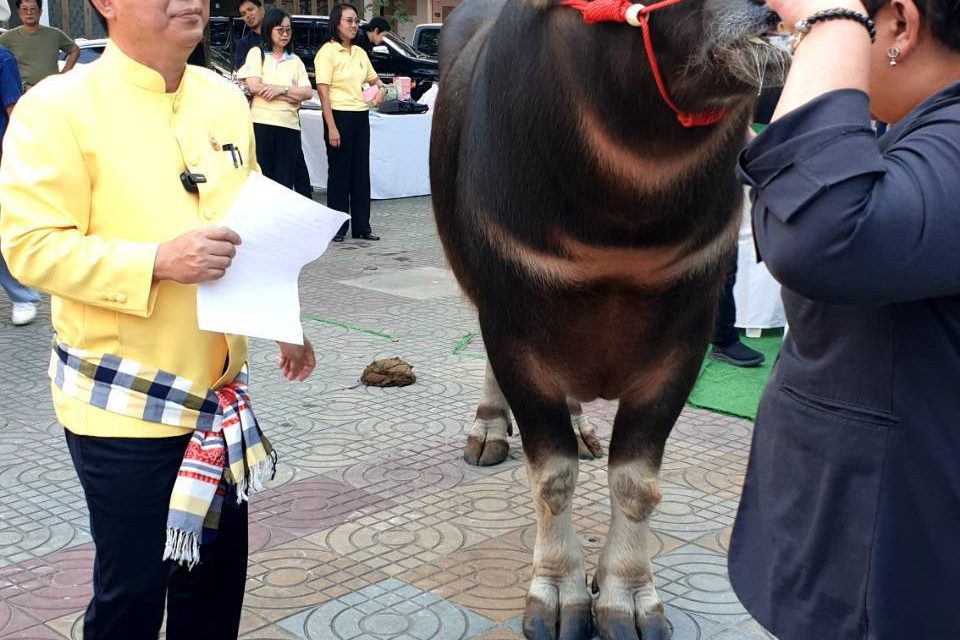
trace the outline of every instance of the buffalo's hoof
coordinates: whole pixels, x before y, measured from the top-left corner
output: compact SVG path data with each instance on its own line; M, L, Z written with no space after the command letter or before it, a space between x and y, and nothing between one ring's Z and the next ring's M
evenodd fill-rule
M638 615L633 610L607 609L598 607L596 611L596 622L598 634L602 640L670 640L672 636L671 628L662 612L656 611Z
M580 460L590 460L603 458L604 454L604 450L602 445L598 438L592 434L585 434L581 432L578 438L578 456Z
M492 466L503 462L507 457L509 453L509 445L506 440L496 439L482 439L472 434L468 435L464 450L464 460L469 464L475 466Z
M575 413L571 413L571 420L577 440L578 446L578 456L580 460L586 460L599 459L604 456L604 449L596 434L594 427L588 422L578 407Z
M593 635L593 623L590 597L585 588L577 590L561 589L556 585L541 580L535 579L527 598L523 622L523 632L526 640L589 640Z

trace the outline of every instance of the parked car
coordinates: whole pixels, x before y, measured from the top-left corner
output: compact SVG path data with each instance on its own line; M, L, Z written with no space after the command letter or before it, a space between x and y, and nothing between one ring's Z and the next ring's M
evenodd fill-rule
M412 46L423 54L433 57L438 56L438 49L440 32L442 25L441 23L428 23L417 25L414 30L412 37Z
M394 76L407 76L416 82L435 81L439 73L437 60L417 51L398 35L387 31L383 44L373 47L370 56L372 64L380 77L388 81ZM293 33L293 50L303 60L312 82L314 81L314 58L318 50L326 41L328 17L318 16L296 15L291 18ZM215 69L225 76L229 76L232 70L233 45L246 33L246 26L239 17L232 18L210 18L217 21L216 27L212 23L210 28L211 62Z
M76 64L84 64L92 62L100 57L104 51L108 40L104 38L98 39L75 38L75 42L78 46L80 50L80 55ZM66 54L61 51L58 57L58 67L62 70L66 61Z

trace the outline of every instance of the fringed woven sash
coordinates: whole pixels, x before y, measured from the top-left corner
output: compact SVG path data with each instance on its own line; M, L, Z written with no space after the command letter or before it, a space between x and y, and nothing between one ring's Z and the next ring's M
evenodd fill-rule
M212 540L218 526L220 510L228 484L235 484L238 502L247 499L250 493L263 489L265 480L272 479L275 471L276 455L255 419L247 390L247 371L245 366L235 380L220 389L212 390L170 373L118 356L91 353L66 346L55 339L49 371L52 382L67 395L105 410L150 422L195 429L179 469L170 501L164 559L171 559L192 569L200 560L200 543Z

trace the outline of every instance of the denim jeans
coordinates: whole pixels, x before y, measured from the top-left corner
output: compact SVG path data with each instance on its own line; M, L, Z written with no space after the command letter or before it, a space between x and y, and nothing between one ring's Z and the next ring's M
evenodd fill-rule
M8 269L4 259L0 255L0 285L6 292L13 303L34 303L39 302L40 296L36 291L21 284L12 276Z

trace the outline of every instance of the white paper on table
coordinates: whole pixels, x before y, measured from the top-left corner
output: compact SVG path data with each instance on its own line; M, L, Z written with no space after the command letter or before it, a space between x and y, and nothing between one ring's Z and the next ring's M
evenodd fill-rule
M322 255L334 235L348 216L310 200L256 172L252 172L235 198L222 223L236 232L242 241L230 266L221 279L198 284L197 290L198 327L203 330L270 339L293 344L303 344L298 287L298 278L302 267Z

